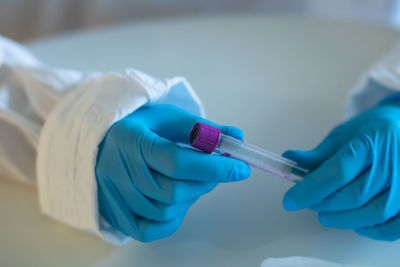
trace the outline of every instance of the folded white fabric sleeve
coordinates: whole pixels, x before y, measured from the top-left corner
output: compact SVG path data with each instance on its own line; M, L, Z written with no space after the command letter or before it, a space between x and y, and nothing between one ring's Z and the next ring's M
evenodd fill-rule
M400 91L400 40L385 56L371 67L360 79L356 86L351 91L348 96L345 111L345 117L346 119L354 116L376 105L381 100L387 96Z
M0 176L38 185L40 205L43 212L60 221L81 229L98 234L108 241L120 244L127 240L127 237L116 231L100 218L98 211L96 178L94 173L97 154L97 147L112 124L134 111L141 106L159 103L170 103L197 115L204 116L203 108L197 96L184 78L174 78L160 81L133 69L107 73L83 73L71 70L53 69L42 66L37 59L21 46L0 36Z

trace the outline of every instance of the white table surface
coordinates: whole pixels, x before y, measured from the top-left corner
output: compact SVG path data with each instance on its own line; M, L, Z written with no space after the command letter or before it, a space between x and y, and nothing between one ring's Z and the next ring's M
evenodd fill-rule
M248 141L278 153L290 148L312 148L342 117L345 95L363 71L393 45L399 34L396 30L381 27L301 18L237 15L221 17L185 18L127 24L58 36L33 42L28 45L46 64L74 69L103 71L134 67L158 77L181 75L187 77L204 102L210 118L216 122L235 125L242 128ZM329 229L318 224L316 213L308 211L290 213L283 210L281 203L284 192L290 187L291 183L253 169L252 177L247 181L221 185L211 193L203 197L189 212L181 228L172 237L146 244L131 242L120 248L106 243L97 237L71 228L41 214L38 208L36 189L0 179L0 266L7 266L225 266L258 266L266 257L283 257L297 255L321 258L346 263L368 264L380 266L398 266L400 259L400 242L389 243L370 240L357 235L352 231Z

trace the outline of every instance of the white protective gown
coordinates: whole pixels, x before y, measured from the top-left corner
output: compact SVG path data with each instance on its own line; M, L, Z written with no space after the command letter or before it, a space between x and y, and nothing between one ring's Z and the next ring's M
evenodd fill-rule
M46 214L60 221L81 229L95 233L110 242L120 244L129 239L111 227L98 215L97 190L94 168L97 154L97 147L111 125L143 105L158 103L171 103L200 116L204 115L203 107L188 83L182 78L172 78L162 82L133 69L107 73L83 73L71 70L55 69L46 68L31 54L21 46L0 36L0 176L7 177L31 184L37 184L41 209ZM347 112L350 117L372 106L384 97L400 89L400 46L392 51L386 58L371 69L360 81L350 95Z
M99 217L97 199L97 187L94 173L98 146L111 125L143 105L158 103L168 103L173 104L199 116L204 116L203 108L199 100L185 79L179 77L160 81L133 69L127 69L119 72L101 73L83 73L71 70L49 69L42 65L29 52L19 45L0 36L0 176L7 177L31 184L37 184L41 209L46 214L60 221L81 229L96 233L108 241L121 244L128 238L115 230Z

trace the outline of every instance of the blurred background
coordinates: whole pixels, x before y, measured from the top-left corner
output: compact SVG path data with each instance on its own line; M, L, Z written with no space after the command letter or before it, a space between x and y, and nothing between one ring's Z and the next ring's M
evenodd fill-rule
M174 16L209 15L224 13L255 12L276 15L314 16L333 19L359 21L368 23L389 25L400 28L400 0L188 0L49 0L0 0L0 34L18 41L26 41L61 32L121 22L129 20L133 21L148 20Z

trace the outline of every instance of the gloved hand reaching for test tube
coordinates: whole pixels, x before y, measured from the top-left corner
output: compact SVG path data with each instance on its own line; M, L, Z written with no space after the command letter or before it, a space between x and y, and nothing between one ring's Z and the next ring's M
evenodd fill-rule
M99 146L99 150L96 171L100 214L116 229L138 240L147 242L171 235L178 229L189 207L201 196L209 192L220 182L228 182L241 180L247 178L250 174L250 168L243 162L223 156L206 154L192 149L180 146L176 143L188 143L190 130L195 123L200 121L217 126L213 123L170 105L157 105L150 107L143 107L113 125ZM239 128L225 126L218 126L223 133L240 139L244 136Z
M291 211L305 208L309 208L319 212L319 220L323 225L337 228L350 229L355 229L357 233L374 239L387 240L394 240L400 238L400 96L396 94L387 98L375 107L344 123L333 130L321 144L311 151L299 151L293 150L285 152L284 156L289 158L312 170L303 180L294 186L286 193L283 203L285 208Z

